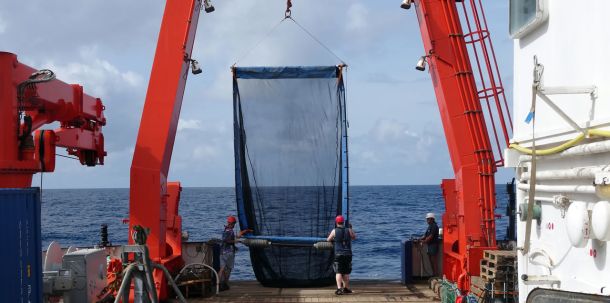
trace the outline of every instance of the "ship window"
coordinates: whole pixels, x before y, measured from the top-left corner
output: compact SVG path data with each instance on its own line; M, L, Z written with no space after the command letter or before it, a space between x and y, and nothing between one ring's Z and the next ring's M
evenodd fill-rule
M545 4L545 0L510 0L510 23L509 25L511 38L512 37L516 39L521 37L535 29L548 18L548 12Z

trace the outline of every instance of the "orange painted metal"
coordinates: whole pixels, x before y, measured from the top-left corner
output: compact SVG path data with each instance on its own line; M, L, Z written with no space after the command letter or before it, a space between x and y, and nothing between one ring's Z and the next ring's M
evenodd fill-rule
M181 219L178 215L180 184L167 182L169 168L182 102L199 15L202 4L201 0L167 0L157 45L132 163L130 178L130 200L129 233L136 224L151 229L147 242L153 261L165 265L170 272L176 273L183 265L181 250ZM165 299L167 295L167 284L162 274L157 271L154 275L160 299ZM129 242L134 243L130 236Z
M27 85L20 95L18 87L37 70L18 62L16 54L0 52L0 143L0 188L22 188L31 186L32 178L36 172L54 172L55 160L55 150L57 146L66 148L68 154L78 157L81 163L90 166L103 164L105 155L102 127L107 123L103 113L104 107L100 99L84 94L82 86L74 84L71 85L56 79L50 81ZM52 122L60 122L60 128L42 132L38 129Z
M438 104L455 177L455 179L443 180L442 187L446 210L443 216L443 271L448 280L456 282L466 290L471 275L479 275L479 263L485 249L496 249L495 223L494 210L496 205L494 174L496 170L496 163L488 133L485 115L480 103L481 95L478 90L461 24L456 0L417 0L415 4L422 38ZM498 93L496 82L492 82L495 88L482 90L489 98ZM504 134L507 135L504 115L500 120ZM481 70L477 56L477 67ZM489 57L485 62L490 63ZM485 53L481 57L489 55Z

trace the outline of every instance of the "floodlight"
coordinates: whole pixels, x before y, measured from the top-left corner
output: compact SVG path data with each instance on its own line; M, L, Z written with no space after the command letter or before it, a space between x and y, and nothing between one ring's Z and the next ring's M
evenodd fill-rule
M201 67L200 66L198 61L193 59L190 60L191 64L191 70L194 75L200 74L202 71Z
M415 68L420 71L424 71L426 67L425 68L426 62L426 56L421 56L417 63Z
M206 13L210 13L214 11L215 9L213 5L211 4L211 0L205 0L203 1L204 7L204 9Z
M403 0L400 6L401 8L406 9L410 9L412 2L412 0Z

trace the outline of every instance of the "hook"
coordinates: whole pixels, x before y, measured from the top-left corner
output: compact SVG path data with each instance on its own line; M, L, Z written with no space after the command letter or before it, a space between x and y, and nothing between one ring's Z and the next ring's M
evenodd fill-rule
M291 10L292 4L291 0L287 0L287 7L285 13L285 18L291 18Z

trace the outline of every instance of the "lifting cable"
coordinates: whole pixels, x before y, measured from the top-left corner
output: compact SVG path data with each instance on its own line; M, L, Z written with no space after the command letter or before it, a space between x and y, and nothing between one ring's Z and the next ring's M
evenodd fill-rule
M259 41L255 43L253 47L248 49L238 57L231 67L237 66L237 63L243 58L247 56L255 49L264 41L268 39L270 35L276 31L277 29L284 21L289 20L293 22L305 33L313 40L326 50L329 53L339 60L341 65L347 66L347 64L334 52L326 45L317 38L308 30L294 19L291 14L292 14L291 7L292 9L292 0L287 0L286 9L284 13L284 17L274 26L270 29L266 35L262 37Z
M60 154L56 154L56 156L75 160L81 160L77 157L71 156Z

